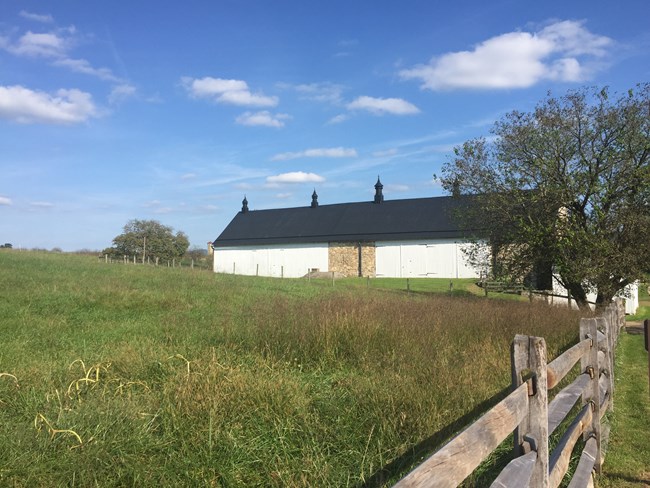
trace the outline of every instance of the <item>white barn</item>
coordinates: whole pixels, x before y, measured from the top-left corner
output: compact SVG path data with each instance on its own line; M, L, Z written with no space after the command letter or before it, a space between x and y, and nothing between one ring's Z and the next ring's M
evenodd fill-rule
M454 210L466 203L466 197L438 197L384 201L382 183L378 180L375 186L376 193L373 201L327 205L319 205L317 193L313 192L311 205L306 207L248 211L248 201L244 199L242 209L213 243L215 272L278 277L301 277L312 271L334 272L346 276L464 278L479 277L479 271L471 267L462 251L462 245L468 241L453 217Z

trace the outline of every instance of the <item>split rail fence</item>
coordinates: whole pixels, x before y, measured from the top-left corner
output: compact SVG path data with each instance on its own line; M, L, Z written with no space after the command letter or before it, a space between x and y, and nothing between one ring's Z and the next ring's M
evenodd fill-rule
M491 485L492 488L520 487L546 488L559 486L567 472L574 447L581 436L585 442L578 464L568 486L572 488L593 486L593 471L600 473L609 433L609 425L602 422L604 414L613 409L614 379L614 353L620 329L625 322L623 299L617 299L599 317L580 319L580 341L549 363L545 340L539 337L515 335L511 352L512 378L512 392L504 399L397 483L395 488L428 487L456 487L476 469L510 434L514 433L514 459L504 468ZM580 409L563 432L555 448L549 453L549 438L573 410L580 399ZM579 361L580 373L549 402L549 392L558 386Z

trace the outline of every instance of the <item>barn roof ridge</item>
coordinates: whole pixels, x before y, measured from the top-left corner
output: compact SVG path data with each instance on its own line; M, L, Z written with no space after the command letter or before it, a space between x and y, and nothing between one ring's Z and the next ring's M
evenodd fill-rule
M465 238L467 234L453 215L456 209L468 203L469 195L459 196L442 196L405 199L385 200L378 205L371 201L326 204L315 207L308 206L255 210L238 213L213 243L213 247L222 247L281 244L319 243L346 241L385 241L406 239Z

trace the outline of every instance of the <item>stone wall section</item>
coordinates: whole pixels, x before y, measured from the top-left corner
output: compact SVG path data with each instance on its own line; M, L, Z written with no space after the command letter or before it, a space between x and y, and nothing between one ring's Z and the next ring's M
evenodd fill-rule
M359 273L359 243L355 242L330 242L328 251L329 271L342 274L347 277L357 277ZM362 275L374 277L376 273L375 260L375 242L361 242L361 253Z

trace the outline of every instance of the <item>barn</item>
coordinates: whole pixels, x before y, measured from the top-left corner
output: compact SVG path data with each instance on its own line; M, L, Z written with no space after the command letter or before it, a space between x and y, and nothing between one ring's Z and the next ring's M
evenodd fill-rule
M248 210L248 200L244 198L241 210L213 243L215 272L278 277L300 277L314 271L333 272L343 276L461 278L478 277L480 272L469 264L462 250L469 237L453 218L454 211L465 203L467 197L441 197L389 200L384 199L382 182L377 178L374 201L320 205L315 190L310 205L303 207L261 210Z

